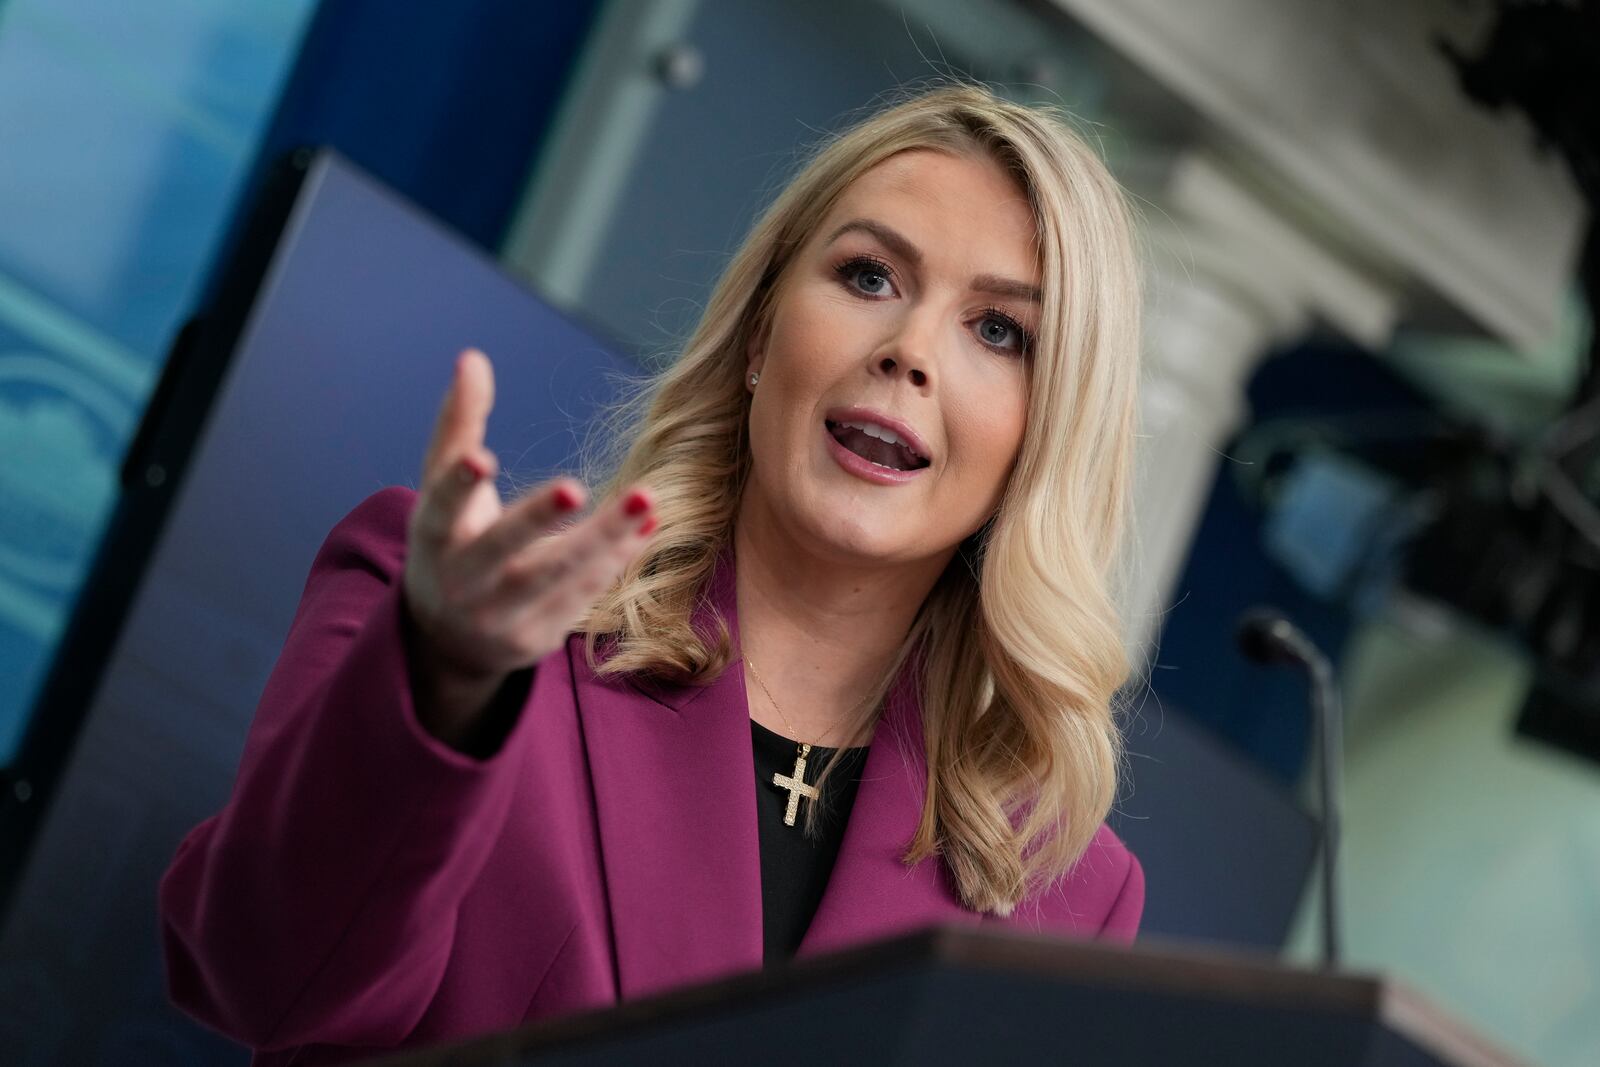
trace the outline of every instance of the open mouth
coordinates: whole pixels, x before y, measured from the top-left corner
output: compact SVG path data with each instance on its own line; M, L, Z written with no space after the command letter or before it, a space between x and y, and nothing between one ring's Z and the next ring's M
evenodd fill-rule
M844 448L876 465L893 470L909 471L927 467L931 461L913 450L889 431L875 425L825 420L826 429Z

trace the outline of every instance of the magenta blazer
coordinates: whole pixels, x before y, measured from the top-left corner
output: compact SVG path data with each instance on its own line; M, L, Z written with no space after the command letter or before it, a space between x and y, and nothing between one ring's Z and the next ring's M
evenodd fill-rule
M403 648L400 582L413 491L393 487L372 495L334 527L316 557L290 632L251 725L234 789L226 807L187 834L160 883L159 904L168 989L173 1001L199 1021L257 1050L256 1063L306 1067L487 1032L761 967L763 951L758 832L748 707L738 660L706 687L598 679L587 667L579 634L537 664L527 704L500 751L483 761L456 752L423 731L414 715ZM874 735L832 877L798 953L802 958L934 923L990 923L1053 934L1132 941L1144 903L1142 867L1105 826L1073 871L1006 920L974 913L960 903L948 870L936 856L908 868L899 859L917 827L926 772L913 675L906 670L896 682ZM702 611L719 610L738 639L731 555L724 556Z

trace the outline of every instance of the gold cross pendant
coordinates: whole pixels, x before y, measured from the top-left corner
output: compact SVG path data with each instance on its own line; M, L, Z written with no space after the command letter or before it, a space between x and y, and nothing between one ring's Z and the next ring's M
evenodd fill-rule
M811 744L801 744L797 755L794 769L790 777L775 773L772 780L778 787L789 791L788 801L785 818L785 825L794 826L801 797L815 801L819 794L817 789L805 782L806 759L811 749Z

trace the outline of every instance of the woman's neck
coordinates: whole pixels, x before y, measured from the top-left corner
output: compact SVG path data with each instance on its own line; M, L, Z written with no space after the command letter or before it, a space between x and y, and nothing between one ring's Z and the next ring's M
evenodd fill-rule
M751 715L765 727L798 740L831 747L843 746L851 717L888 672L918 610L948 561L930 560L895 566L867 563L852 565L821 557L793 539L759 506L742 507L734 534L737 611Z

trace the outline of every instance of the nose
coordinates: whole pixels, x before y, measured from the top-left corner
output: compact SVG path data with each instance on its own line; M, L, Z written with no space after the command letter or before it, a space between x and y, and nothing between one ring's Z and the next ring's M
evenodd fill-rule
M926 388L930 380L937 325L936 316L929 313L919 313L920 309L906 315L900 324L900 328L878 353L876 366L879 372L890 378L902 375L917 389Z
M914 365L908 360L906 364L905 375L912 385L918 388L924 387L928 381L926 372L919 366ZM879 362L879 368L885 375L893 376L900 372L901 362L893 355L884 355Z

